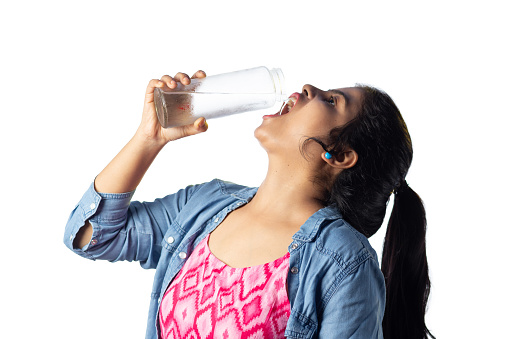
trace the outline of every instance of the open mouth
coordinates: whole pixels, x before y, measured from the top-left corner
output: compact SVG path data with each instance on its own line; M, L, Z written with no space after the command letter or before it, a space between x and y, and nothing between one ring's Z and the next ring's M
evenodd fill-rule
M279 115L283 115L289 113L291 110L295 105L298 99L297 97L292 96L290 97L289 97L281 109L279 113Z
M279 111L280 112L270 115L265 115L263 119L267 119L281 116L287 114L291 111L298 101L299 99L299 93L294 93L287 99Z
M297 102L299 98L299 94L298 93L294 93L286 100L285 104L284 104L279 112L279 115L283 115L289 113L295 105Z

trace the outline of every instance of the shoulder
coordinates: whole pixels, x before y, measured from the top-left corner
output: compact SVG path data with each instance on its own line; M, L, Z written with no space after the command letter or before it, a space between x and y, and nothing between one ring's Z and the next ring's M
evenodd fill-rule
M316 251L322 254L320 259L321 269L326 269L330 279L331 284L326 291L324 301L326 305L333 295L337 295L346 300L344 293L365 294L370 294L372 300L377 300L382 302L385 294L385 286L384 277L380 269L376 252L372 247L366 237L355 229L343 219L337 219L322 229L316 240ZM371 302L366 302L367 306Z
M207 194L230 195L247 190L248 187L231 182L219 179L216 178L210 181L199 184L190 185L179 191L187 191L189 195L200 195Z
M223 194L234 194L245 190L249 188L248 187L243 185L237 184L229 181L218 179L216 178L210 182L217 186L217 188L219 188Z
M249 201L253 197L257 190L257 187L250 187L219 179L217 178L205 184L204 185L203 190L211 193L213 192L226 197L231 197L237 199L245 200Z
M383 275L379 267L376 253L365 236L357 231L340 216L335 216L320 223L315 237L308 242L301 251L295 250L293 266L300 267L298 271L303 277L293 284L298 286L297 290L291 296L293 301L302 300L297 303L303 307L309 303L316 304L318 315L306 314L310 319L323 319L327 314L329 320L336 324L338 318L351 317L353 313L352 309L349 305L357 305L355 309L356 315L362 307L370 307L376 304L383 304L385 292ZM293 275L289 275L290 292L293 292L291 284ZM326 310L327 305L332 305ZM337 326L330 323L331 327ZM325 326L323 322L320 326Z
M169 202L171 205L175 199L178 202L179 210L183 209L204 210L219 208L223 208L223 205L233 203L239 200L248 200L256 193L256 188L251 188L220 179L213 179L211 181L195 185L190 185L176 193L157 200L163 203Z
M378 260L376 252L371 246L367 238L362 234L356 230L342 218L335 220L321 228L316 240L316 250L329 257L344 271L352 271L356 269L366 261L370 261L378 267Z

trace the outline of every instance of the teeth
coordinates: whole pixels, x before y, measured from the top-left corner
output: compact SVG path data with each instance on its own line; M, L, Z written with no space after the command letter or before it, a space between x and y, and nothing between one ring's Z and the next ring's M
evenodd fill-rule
M293 97L289 97L283 105L279 113L279 115L282 115L287 113L292 109L295 104L297 100L297 99Z

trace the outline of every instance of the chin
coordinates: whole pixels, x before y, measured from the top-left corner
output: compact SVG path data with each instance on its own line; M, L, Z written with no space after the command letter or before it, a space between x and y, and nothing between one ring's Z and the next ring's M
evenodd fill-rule
M263 124L259 126L254 130L254 136L260 143L263 147L263 140L267 139L266 132L263 128Z
M262 148L268 153L276 150L281 147L278 146L278 142L277 138L278 134L274 134L274 130L271 130L266 124L262 123L259 127L256 128L254 132L254 136L258 141Z

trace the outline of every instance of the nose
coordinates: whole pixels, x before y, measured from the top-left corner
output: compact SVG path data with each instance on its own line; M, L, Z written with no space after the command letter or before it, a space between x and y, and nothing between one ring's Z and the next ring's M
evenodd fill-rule
M317 88L309 84L305 84L307 85L304 85L302 90L304 95L309 99L313 99L318 93L320 90Z

